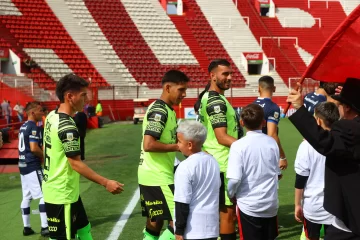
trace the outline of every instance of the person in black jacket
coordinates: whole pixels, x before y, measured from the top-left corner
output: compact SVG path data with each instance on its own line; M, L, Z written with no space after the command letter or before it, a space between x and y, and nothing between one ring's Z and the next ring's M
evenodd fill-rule
M331 97L340 102L339 109L341 119L333 124L331 131L324 130L316 124L316 120L306 109L303 105L301 93L301 88L297 91L293 90L288 97L288 102L292 103L293 107L297 110L289 119L315 150L326 157L325 170L324 207L329 213L335 216L333 223L327 230L325 240L351 240L360 239L360 117L358 116L360 112L360 99L358 95L360 88L360 79L348 78L339 94Z
M87 123L87 115L83 112L77 112L74 117L74 120L78 129L79 134L80 138L80 146L81 156L81 160L85 160L85 145L84 140L86 135Z

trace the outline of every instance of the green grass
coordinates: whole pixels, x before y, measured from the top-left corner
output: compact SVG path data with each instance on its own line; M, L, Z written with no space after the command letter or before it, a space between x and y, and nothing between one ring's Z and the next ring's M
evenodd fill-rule
M81 178L81 196L91 223L93 237L97 240L105 240L127 205L137 187L137 170L139 158L141 135L141 125L111 124L103 128L90 131L86 138L86 161L88 165L100 174L109 178L117 180L125 184L125 191L119 195L113 195L107 192L104 188L85 179ZM279 197L280 205L278 217L280 225L284 227L280 229L279 239L298 240L301 232L301 225L296 222L293 217L294 207L294 184L295 174L293 164L297 148L302 138L287 119L282 119L280 125L280 137L289 162L289 168L284 172L284 176L280 183ZM0 174L0 240L7 240L30 239L28 240L45 239L38 234L26 238L22 236L22 221L20 208L21 198L21 188L19 174ZM145 220L141 215L139 203L131 215L119 239L124 240L141 240ZM40 218L38 214L31 214L31 223L34 230L38 233L40 229ZM36 210L38 201L33 201L31 208Z

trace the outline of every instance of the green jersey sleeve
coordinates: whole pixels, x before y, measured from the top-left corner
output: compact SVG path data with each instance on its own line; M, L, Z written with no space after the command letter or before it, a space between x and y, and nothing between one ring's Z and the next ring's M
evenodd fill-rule
M209 120L211 124L213 129L223 127L227 127L227 115L226 117L227 109L226 102L223 100L219 94L210 94L211 93L210 91L208 102L206 108L207 113L209 116Z
M81 155L79 137L79 133L77 129L75 124L69 119L65 119L67 120L63 120L60 124L61 128L59 128L58 136L61 141L66 157L74 157L80 155Z
M148 112L147 116L147 126L146 124L144 135L148 135L152 136L156 139L159 140L165 128L167 121L168 116L166 108L165 109L163 105L155 103Z

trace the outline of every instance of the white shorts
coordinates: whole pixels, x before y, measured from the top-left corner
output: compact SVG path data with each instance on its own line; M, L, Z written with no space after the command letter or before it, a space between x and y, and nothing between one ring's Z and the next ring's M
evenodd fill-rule
M43 173L42 170L37 170L25 175L20 174L21 178L22 188L23 199L31 200L34 199L38 199L43 197L41 186L43 177Z

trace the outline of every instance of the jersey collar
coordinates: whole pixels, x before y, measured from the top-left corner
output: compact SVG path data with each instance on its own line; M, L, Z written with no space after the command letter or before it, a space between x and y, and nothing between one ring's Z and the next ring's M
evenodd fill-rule
M160 101L166 105L172 110L175 110L170 106L164 101L160 99L157 100Z

